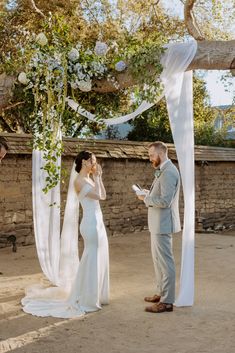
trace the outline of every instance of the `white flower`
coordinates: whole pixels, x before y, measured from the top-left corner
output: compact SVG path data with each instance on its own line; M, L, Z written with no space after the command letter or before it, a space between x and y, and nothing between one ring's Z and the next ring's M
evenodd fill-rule
M119 48L117 43L114 41L113 43L112 41L111 48L115 51L113 52L117 53Z
M103 74L106 70L106 66L101 63L94 61L92 61L91 64L92 72L93 70L94 74Z
M48 43L48 40L45 34L43 33L39 33L36 38L36 41L39 45L44 46Z
M70 83L72 88L75 89L79 88L78 87L78 84L77 86L76 82L72 82Z
M79 41L76 45L76 49L79 51L81 49L82 45L81 41L80 43Z
M92 55L92 51L88 48L85 52L86 55Z
M70 61L75 62L77 59L78 61L79 55L79 51L77 50L78 49L72 48L68 54L68 57Z
M77 77L79 80L83 80L86 76L82 71L78 72L77 73Z
M94 51L96 55L101 56L105 56L108 50L108 48L107 44L103 42L97 41L95 47Z
M119 71L120 72L126 69L126 63L124 61L120 61L116 63L115 66L116 71Z
M83 66L79 63L78 63L74 65L74 71L78 74L84 73L83 72Z
M144 83L143 87L143 91L146 92L150 90L150 86L149 85Z
M29 81L27 78L27 77L25 72L21 72L18 77L18 81L22 84L27 85Z
M78 80L77 85L80 90L84 92L88 92L91 91L92 86L91 81L87 81L81 80L82 81L79 81Z

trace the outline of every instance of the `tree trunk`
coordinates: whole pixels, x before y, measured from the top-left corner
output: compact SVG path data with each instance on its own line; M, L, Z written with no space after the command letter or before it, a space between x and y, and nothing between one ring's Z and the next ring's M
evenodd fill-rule
M2 74L0 74L0 114L3 107L5 107L10 99L11 95L11 92L15 79L13 76L8 76L4 73Z
M195 57L189 66L187 70L195 70L199 69L208 70L228 70L235 69L235 39L230 41L198 41L198 48ZM101 93L114 92L118 90L126 88L132 86L137 83L135 79L131 76L130 70L127 69L124 73L117 74L116 78L119 84L119 89L118 89L110 82L105 79L93 81L93 90ZM6 105L9 98L9 91L13 84L13 77L6 77L4 73L3 75L0 75L0 111ZM154 73L154 66L147 68Z

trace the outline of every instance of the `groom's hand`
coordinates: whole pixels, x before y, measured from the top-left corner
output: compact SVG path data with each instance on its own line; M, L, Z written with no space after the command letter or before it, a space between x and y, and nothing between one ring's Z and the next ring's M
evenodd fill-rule
M141 194L138 194L137 192L137 196L139 200L144 201L146 196L149 194L149 190L145 189L142 189L141 192Z

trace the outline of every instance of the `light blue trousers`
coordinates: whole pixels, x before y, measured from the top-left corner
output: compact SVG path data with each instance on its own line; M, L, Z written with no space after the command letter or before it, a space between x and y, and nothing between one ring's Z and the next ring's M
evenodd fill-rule
M161 296L161 302L166 303L174 303L175 299L175 265L173 253L172 248L172 234L155 234L151 233L151 249L155 272L157 289L156 294Z

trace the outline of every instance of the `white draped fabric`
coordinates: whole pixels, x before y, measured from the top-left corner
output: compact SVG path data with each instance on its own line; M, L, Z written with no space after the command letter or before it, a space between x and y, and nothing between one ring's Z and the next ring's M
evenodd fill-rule
M155 103L150 103L146 101L143 101L139 107L133 112L129 114L119 117L102 120L102 122L108 126L113 125L124 123L132 119L141 114L153 106L164 97L164 93L155 99ZM69 98L67 98L67 102L70 107L77 112L82 115L88 118L88 120L95 121L96 121L96 117L95 114L93 114L85 110L80 106L73 100Z
M59 285L68 288L71 286L76 275L77 269L79 264L78 243L78 231L79 209L79 200L76 192L74 186L74 182L77 176L77 172L75 170L75 162L72 167L67 195L67 199L65 209L63 224L60 241L60 250Z
M60 183L45 194L42 190L46 184L47 172L42 169L45 162L43 158L43 151L33 150L33 168L32 172L33 178L32 192L33 196L33 205L34 227L35 239L39 261L44 274L49 279L52 284L69 289L77 270L78 264L78 223L79 207L78 198L74 188L74 181L76 177L76 173L74 164L71 172L63 225L62 231L60 235ZM61 161L59 157L56 164L60 165Z
M46 184L45 181L48 173L42 169L45 163L42 152L34 149L32 159L32 193L33 209L34 229L36 246L39 260L42 270L46 277L55 285L59 285L59 264L60 242L58 235L60 232L60 210L58 206L60 206L60 186L59 184L46 194L42 191ZM60 164L60 159L58 159L56 164ZM51 207L52 204L56 204L57 206Z
M194 57L197 49L197 45L195 41L188 43L183 43L170 45L162 61L164 68L161 78L163 82L169 117L175 146L181 175L184 197L184 221L182 247L181 273L179 293L175 303L176 306L189 306L193 305L194 299L194 228L195 206L194 197L195 199L194 174L194 141L193 118L192 71L185 72L185 71Z
M197 47L196 42L170 44L163 57L162 62L164 69L161 76L164 87L164 93L166 97L168 111L182 179L185 206L182 253L181 276L179 294L175 304L179 306L189 306L193 304L194 290L194 148L192 102L192 73L185 71L195 55ZM42 152L34 150L33 155L33 211L35 236L38 255L41 267L47 278L55 285L52 289L68 293L78 267L78 261L77 245L78 203L73 185L75 175L74 168L71 174L63 227L61 237L60 236L60 188L59 184L45 195L42 190L45 185L46 173L41 168L44 162ZM128 121L151 107L153 103L143 102L136 111L123 117L105 120L106 125L110 125ZM29 291L23 300L24 310L27 311L27 305L30 305L30 298L40 296L40 288L37 287ZM95 116L84 110L72 100L68 99L68 104L74 109L89 119L94 119ZM58 292L55 296L62 294Z
M32 189L34 228L35 239L38 257L43 272L46 277L54 286L48 287L48 283L35 284L26 288L26 295L22 300L23 310L38 316L46 316L47 311L56 317L70 317L83 315L85 313L79 308L73 308L70 296L71 288L79 266L78 247L78 227L79 203L77 195L74 188L74 182L77 174L73 165L70 178L62 231L60 234L60 183L45 194L42 190L46 184L47 172L42 169L45 163L42 151L34 150L33 153L32 174L33 178ZM59 167L61 163L60 158L56 160Z

